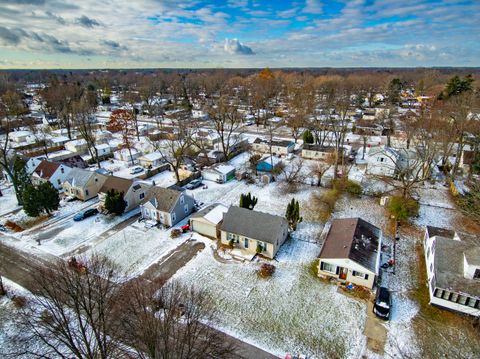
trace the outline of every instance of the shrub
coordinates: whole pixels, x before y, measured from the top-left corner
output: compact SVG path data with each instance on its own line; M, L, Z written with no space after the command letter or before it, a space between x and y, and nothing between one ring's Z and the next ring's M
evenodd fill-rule
M235 240L231 239L229 241L229 247L233 249L234 245L234 241Z
M27 304L27 300L26 297L22 296L13 296L12 299L12 301L17 308L22 308Z
M179 229L172 229L171 232L170 237L174 239L180 237L182 235L182 231Z
M390 199L388 206L388 210L391 215L394 216L396 220L401 221L407 221L411 217L418 215L419 207L419 203L412 198L406 198L399 196L395 196Z
M322 202L326 205L327 209L331 212L333 212L336 202L338 199L340 194L339 190L335 189L331 189L321 194L320 198Z
M266 263L263 263L260 268L259 272L258 272L261 277L264 278L271 277L275 271L275 269L276 269L274 265Z
M263 251L263 247L259 244L257 244L256 249L256 253L261 253Z
M340 192L346 192L350 195L352 196L359 197L362 193L362 189L361 185L357 182L346 179L336 179L332 181L332 188L337 190Z
M8 219L5 223L5 227L9 228L10 229L15 232L20 232L24 230L23 228L16 223L9 220Z
M309 271L313 276L318 277L318 271L319 259L314 259L309 265Z
M362 188L360 184L358 182L347 180L346 186L345 189L350 195L356 197L360 197L362 193Z

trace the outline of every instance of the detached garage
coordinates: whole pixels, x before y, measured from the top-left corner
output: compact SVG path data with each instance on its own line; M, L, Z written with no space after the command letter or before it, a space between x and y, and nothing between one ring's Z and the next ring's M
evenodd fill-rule
M213 204L194 214L190 218L190 224L191 230L196 232L207 237L214 239L218 239L220 236L220 225L223 219L223 214L227 212L228 208L220 204Z
M222 164L218 164L211 167L203 169L202 174L203 179L217 182L218 183L225 183L231 179L235 178L235 167L230 165Z

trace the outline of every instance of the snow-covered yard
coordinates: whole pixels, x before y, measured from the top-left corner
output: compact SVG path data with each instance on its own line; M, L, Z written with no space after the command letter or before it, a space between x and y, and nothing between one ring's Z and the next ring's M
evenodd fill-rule
M88 255L94 252L110 259L127 277L131 277L140 274L150 265L185 241L188 237L184 235L179 238L174 239L170 238L171 230L160 229L155 227L151 228L147 228L143 223L135 223L129 226L96 245L85 254Z
M16 196L14 191L13 186L5 187L2 182L2 184L0 184L0 188L3 195L0 199L0 216L2 216L18 208L19 208Z
M261 262L241 263L233 261L222 263L213 258L211 249L207 248L201 252L171 279L189 285L199 287L210 294L218 309L217 328L278 355L289 353L317 354L321 353L330 354L335 353L341 357L357 357L365 342L362 332L366 315L365 304L337 293L337 286L322 282L309 271L309 266L319 253L320 247L314 244L297 240L289 240L281 248L274 263L276 270L273 276L267 279L260 278L256 272Z

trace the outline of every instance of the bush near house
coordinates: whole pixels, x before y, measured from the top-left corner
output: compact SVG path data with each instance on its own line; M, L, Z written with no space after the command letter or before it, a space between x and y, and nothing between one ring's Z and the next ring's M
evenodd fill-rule
M275 271L276 267L274 265L266 263L263 263L260 268L258 273L260 277L264 278L271 277Z
M388 210L391 215L395 217L398 221L405 222L410 218L418 215L419 207L419 203L415 199L411 198L405 198L401 196L395 196L390 199L388 206Z
M357 182L346 179L336 179L332 181L332 187L340 192L345 192L354 197L360 197L362 193L362 189L361 185Z
M170 236L170 237L174 239L180 237L182 235L182 231L179 229L172 229Z
M107 192L104 205L105 209L110 213L112 213L116 215L122 215L124 212L127 204L123 198L125 193L116 191L112 189Z

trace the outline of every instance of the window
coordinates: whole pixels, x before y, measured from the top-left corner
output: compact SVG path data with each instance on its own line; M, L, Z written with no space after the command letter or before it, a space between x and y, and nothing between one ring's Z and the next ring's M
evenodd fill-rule
M462 305L466 305L466 302L468 297L460 295L459 294L458 303Z
M434 296L438 298L442 298L443 292L445 292L441 289L435 289Z
M64 174L64 169L65 168L61 167L61 173Z
M188 204L185 204L184 206L184 210L186 214L188 213L189 209L189 208Z
M445 290L442 296L443 299L448 300L449 300L450 294L450 292Z
M336 273L336 266L326 262L321 261L321 270L333 273Z
M180 199L180 203L183 204L184 202L184 196L181 196Z
M476 308L477 300L474 298L468 298L468 300L467 304L469 307Z
M367 280L368 280L369 276L370 275L366 274L365 275L364 279Z
M244 238L244 247L247 248L249 247L249 239L248 238Z
M475 271L473 277L475 279L480 279L480 269L475 269Z
M176 215L174 212L172 215L172 221L173 223L176 219Z
M57 180L58 185L62 184L61 183L60 179L57 179Z
M455 302L456 303L458 299L458 294L456 293L452 293L452 294L449 300L452 302Z
M145 197L145 193L141 193L139 196L140 199L143 199Z
M357 271L353 271L353 276L361 278L364 278L365 275L362 273Z
M85 191L87 197L89 194L88 190Z

